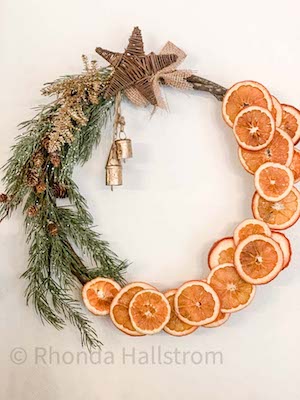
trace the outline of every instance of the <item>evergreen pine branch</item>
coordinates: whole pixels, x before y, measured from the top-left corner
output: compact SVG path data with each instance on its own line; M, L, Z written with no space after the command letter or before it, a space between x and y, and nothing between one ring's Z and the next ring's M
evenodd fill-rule
M82 344L87 346L89 350L98 347L102 344L98 339L95 331L88 319L81 311L80 303L72 298L69 293L70 289L78 286L73 273L73 268L78 268L78 259L73 256L62 238L58 236L53 237L45 236L45 229L35 229L35 234L30 247L29 256L29 269L22 275L29 280L29 283L26 292L27 303L32 302L38 314L40 315L42 322L48 322L57 329L62 329L65 325L64 319L68 319L73 325L79 329L81 336Z
M89 160L92 154L93 148L99 145L101 138L101 131L105 126L111 109L113 105L113 100L106 100L102 99L99 104L90 106L84 111L89 117L89 123L81 128L81 129L74 132L74 139L71 146L65 146L62 152L62 165L56 178L61 182L63 182L72 176L74 166L77 164L82 165Z
M76 210L76 211L81 217L85 224L90 224L90 226L93 222L93 219L91 215L88 210L87 203L85 199L81 194L77 185L71 178L65 178L64 182L67 188L68 192L68 197L71 205L73 205Z
M48 322L57 329L61 329L65 326L65 322L61 315L79 329L81 336L82 345L86 345L89 350L99 347L101 343L98 339L95 330L90 323L86 315L82 313L80 303L72 298L69 294L67 289L69 285L74 285L72 278L71 268L68 272L66 267L74 261L72 257L67 257L68 253L60 241L55 239L57 246L52 242L43 237L40 231L30 247L29 269L22 275L30 281L26 293L27 304L32 301L37 313L40 315L42 322ZM53 267L55 263L61 264L62 258L64 261L64 266L63 271ZM61 279L62 275L66 275L70 280Z
M24 183L27 170L33 155L41 146L41 141L44 136L51 128L51 118L57 109L57 105L39 106L39 112L32 120L24 122L20 124L20 129L26 129L26 133L17 136L16 143L11 147L12 155L7 162L2 168L4 172L3 182L4 182L6 189L6 194L10 197L10 201L8 205L5 204L0 207L0 216L9 215L12 213L29 193L31 189Z
M25 294L27 304L32 303L34 306L36 311L41 318L42 322L47 322L52 325L57 329L62 329L65 324L64 320L53 310L49 302L48 295L47 280L48 282L50 271L50 262L49 254L51 250L51 244L42 230L35 233L35 236L30 246L29 254L28 268L21 277L27 278L29 282Z
M75 164L84 164L91 156L93 148L99 144L102 131L108 119L114 100L105 100L100 96L98 104L83 103L82 108L88 122L84 126L74 125L73 142L62 144L59 155L60 166L53 165L44 142L53 129L53 123L62 104L56 101L40 108L38 113L32 120L24 122L20 126L25 132L17 138L17 142L12 149L12 155L4 167L4 181L8 201L0 204L0 220L8 216L22 203L29 250L28 268L22 276L29 281L25 294L27 304L32 303L42 322L46 322L61 330L68 320L80 331L82 343L90 349L99 347L101 343L87 317L81 310L80 303L71 296L71 291L77 290L79 282L83 284L96 276L110 277L120 283L124 283L123 275L128 265L127 261L121 261L99 234L92 230L93 220L85 201L72 177ZM39 178L46 188L40 191L27 183L27 174L35 167L34 157L38 152L45 156L45 160L38 169ZM70 203L68 208L58 206L54 189L57 183L65 185ZM110 73L110 69L99 69L99 76L106 78ZM57 233L52 234L49 230L49 224L57 226ZM79 253L88 258L88 266Z
M58 216L62 230L67 232L68 236L78 248L82 249L83 253L88 256L95 266L92 271L89 271L89 276L92 278L96 276L101 276L113 279L119 283L124 285L124 280L123 275L128 266L128 262L126 260L122 262L110 248L108 242L101 239L101 235L94 231L89 225L85 224L80 215L72 210L63 208L58 210Z
M64 315L64 317L70 321L79 331L81 336L81 342L82 346L86 346L90 352L94 348L99 348L102 344L99 340L95 331L86 315L81 311L80 303L70 297L70 296L63 287L56 283L53 279L49 279L48 284L49 290L51 294L54 309L59 313Z

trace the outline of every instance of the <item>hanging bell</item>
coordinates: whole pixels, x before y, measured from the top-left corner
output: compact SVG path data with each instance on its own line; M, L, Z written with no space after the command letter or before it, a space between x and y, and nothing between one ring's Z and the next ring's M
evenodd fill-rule
M131 140L125 137L126 138L120 139L122 138L115 140L117 152L117 156L119 160L123 159L123 160L127 159L132 158L133 154L132 149L132 144Z
M106 167L106 185L111 187L112 190L114 186L118 186L122 185L122 166L120 161L117 156L116 143L115 145L115 141L112 145L107 162Z
M119 137L115 142L116 144L117 151L117 155L118 159L126 161L124 160L131 158L132 158L133 154L132 149L132 145L131 140L126 137L126 134L124 130L125 126L125 119L122 115L118 115L118 124L120 128Z

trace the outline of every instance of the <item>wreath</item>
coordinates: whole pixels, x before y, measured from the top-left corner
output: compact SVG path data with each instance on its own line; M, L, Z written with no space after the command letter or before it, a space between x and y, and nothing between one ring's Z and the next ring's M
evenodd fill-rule
M41 94L56 97L50 104L40 107L36 116L20 125L23 132L12 149L12 156L4 167L5 193L0 195L0 211L1 221L12 214L17 207L22 205L29 248L28 268L21 277L27 279L26 302L32 304L42 320L59 329L64 328L67 319L80 330L82 344L91 350L102 345L76 294L81 284L84 305L95 315L110 315L113 324L122 331L133 336L157 333L162 330L177 337L190 334L200 327L217 327L225 323L231 314L245 308L254 298L256 286L268 283L287 267L291 258L291 247L288 239L281 231L295 224L300 214L300 194L293 184L300 180L300 153L295 147L300 138L300 112L292 106L282 104L262 85L253 81L238 82L228 90L217 84L195 75L190 71L176 69L185 57L185 53L169 41L159 53L145 54L141 31L135 27L123 54L99 48L95 50L111 65L100 69L95 62L83 57L84 71L79 75L65 77L45 85ZM126 284L124 274L129 264L127 260L121 260L99 234L92 229L93 220L85 201L72 177L74 166L84 164L91 156L94 147L100 143L102 129L113 119L112 143L106 165L106 184L112 188L122 184L123 161L133 156L131 142L125 133L125 119L121 111L121 102L125 97L138 106L166 107L165 101L161 93L161 84L180 89L190 89L209 92L222 103L222 113L225 121L232 129L238 143L240 163L254 178L256 190L252 202L253 217L240 223L231 236L217 241L208 254L208 264L211 270L206 279L189 281L163 294L149 284L138 282Z

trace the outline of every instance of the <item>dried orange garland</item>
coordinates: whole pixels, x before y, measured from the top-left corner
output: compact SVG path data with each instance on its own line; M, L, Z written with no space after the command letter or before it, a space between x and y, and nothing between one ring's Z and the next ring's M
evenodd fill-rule
M158 333L163 330L170 335L184 336L192 333L201 326L209 328L221 326L226 322L232 313L239 311L248 306L255 296L256 285L267 284L289 265L292 253L289 239L281 231L290 227L296 223L300 215L300 194L294 185L300 180L300 151L294 148L300 139L300 112L292 106L282 104L261 84L251 81L242 81L231 87L224 96L222 111L225 122L232 128L239 147L239 157L245 170L254 175L255 191L252 202L252 209L254 218L245 220L237 226L232 236L221 239L212 246L208 256L208 265L211 270L206 279L185 282L177 289L172 289L163 294L151 285L141 282L133 282L122 288L114 281L99 277L85 284L83 288L83 299L87 308L96 315L110 315L112 321L117 328L128 335L135 336Z

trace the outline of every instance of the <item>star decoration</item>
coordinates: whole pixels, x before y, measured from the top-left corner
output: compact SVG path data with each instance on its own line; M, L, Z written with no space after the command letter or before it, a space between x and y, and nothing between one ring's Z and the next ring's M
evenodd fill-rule
M159 54L173 54L177 55L177 61L171 65L159 71L153 76L152 81L152 87L154 91L157 102L157 106L161 108L166 109L167 105L163 95L162 94L160 88L161 84L175 88L183 90L188 89L192 89L193 85L187 81L187 78L191 76L194 73L191 71L182 69L178 70L177 68L186 57L186 55L183 50L182 50L169 41L165 45L162 49ZM128 99L135 105L140 107L148 105L148 101L133 87L132 87L125 90L124 92Z
M98 47L96 48L96 52L100 55L114 67L114 72L106 90L104 94L105 99L115 96L119 91L134 88L150 103L155 106L158 104L156 96L153 87L153 77L159 72L177 61L178 56L175 54L161 54L157 55L152 52L146 56L145 54L141 32L139 28L135 27L129 40L129 44L123 53L112 52Z

